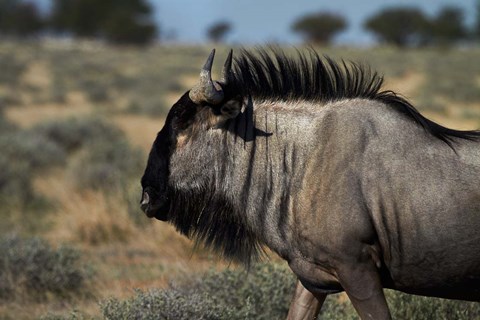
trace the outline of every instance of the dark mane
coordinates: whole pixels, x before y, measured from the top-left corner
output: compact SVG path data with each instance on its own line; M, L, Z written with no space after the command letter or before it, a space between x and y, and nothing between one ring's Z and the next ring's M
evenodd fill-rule
M252 262L256 262L264 255L264 251L257 236L248 227L245 215L241 213L227 200L212 192L213 188L202 188L202 192L182 191L171 188L169 196L172 204L182 204L180 205L172 205L169 211L171 221L178 231L195 241L196 246L202 244L207 248L213 249L216 252L222 254L225 259L235 262L241 263L248 268Z
M453 149L453 138L476 140L480 138L480 130L463 131L446 128L426 118L409 102L392 91L381 91L383 77L367 68L355 63L342 61L338 63L326 56L320 57L318 53L312 49L303 52L297 51L294 57L287 56L281 49L258 49L254 51L243 50L235 59L234 71L225 90L229 96L250 96L261 99L286 101L301 100L326 102L357 98L377 100L396 108L423 127L429 133L448 144Z

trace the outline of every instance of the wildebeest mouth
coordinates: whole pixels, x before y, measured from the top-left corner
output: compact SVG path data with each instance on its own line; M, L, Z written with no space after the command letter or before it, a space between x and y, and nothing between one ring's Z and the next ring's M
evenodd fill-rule
M148 218L155 218L159 220L166 221L168 220L168 212L169 206L164 203L160 203L152 198L147 191L144 191L142 197L140 205L141 208Z

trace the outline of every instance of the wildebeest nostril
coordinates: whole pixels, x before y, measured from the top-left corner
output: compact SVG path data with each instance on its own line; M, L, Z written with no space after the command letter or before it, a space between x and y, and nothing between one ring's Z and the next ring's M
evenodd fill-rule
M149 206L150 199L148 194L149 193L145 192L143 194L142 200L140 204L141 210L145 212Z

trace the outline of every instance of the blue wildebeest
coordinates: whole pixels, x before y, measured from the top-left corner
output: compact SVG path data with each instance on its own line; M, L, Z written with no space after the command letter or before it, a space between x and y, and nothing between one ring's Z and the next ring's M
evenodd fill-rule
M199 83L175 103L153 145L142 181L143 193L141 206L147 216L170 222L182 233L220 252L227 258L248 264L266 246L285 259L299 280L289 312L288 319L304 319L316 317L327 294L345 291L362 319L391 319L382 288L389 288L420 295L480 301L480 157L479 132L448 129L425 118L409 102L390 91L381 91L382 78L355 64L337 63L311 50L291 58L277 49L259 51L242 51L232 64L232 53L227 59L220 81L212 81L211 74L214 50L201 71Z

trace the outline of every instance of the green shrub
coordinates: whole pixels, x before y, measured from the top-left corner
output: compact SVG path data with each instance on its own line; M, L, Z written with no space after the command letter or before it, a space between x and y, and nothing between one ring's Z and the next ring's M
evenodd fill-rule
M0 166L3 170L0 170L0 204L2 208L2 212L13 206L21 206L34 196L32 184L32 173L27 161L20 159L14 161L2 153L0 153Z
M18 131L7 134L3 134L0 138L0 150L2 150L2 155L13 162L25 162L33 171L37 171L56 165L64 163L66 159L66 155L62 148L42 135L38 135L33 132L25 131Z
M5 118L3 111L3 107L4 101L3 103L2 98L4 97L0 96L0 134L2 135L4 134L13 132L17 130L17 127L12 123Z
M0 52L0 70L3 70L0 74L0 84L15 85L17 84L22 73L26 67L26 64L22 61L16 58L16 52Z
M226 270L219 272L210 272L202 279L194 280L188 284L183 283L176 286L172 285L168 290L154 290L146 292L138 291L134 297L124 301L110 299L102 304L103 315L107 319L256 319L284 319L288 311L290 297L294 289L294 278L290 271L283 267L271 264L262 264L252 267L251 272Z
M18 131L11 133L6 133L0 136L0 149L3 151L0 154L0 165L2 169L0 172L0 212L2 215L2 220L0 224L1 229L10 227L7 222L7 218L11 218L10 211L14 208L25 216L26 213L40 209L44 210L48 205L47 201L35 193L32 185L33 179L36 173L53 165L62 164L65 160L65 153L54 143L41 136L37 136L27 132ZM26 226L26 223L21 226Z
M125 137L119 129L100 118L94 117L86 117L84 118L72 118L61 121L54 121L42 123L33 128L32 131L38 135L44 136L57 144L63 148L68 152L74 151L96 140L115 141Z
M76 310L74 310L67 314L63 314L47 313L47 314L40 317L40 320L87 320L97 319L82 313L83 312Z
M251 272L226 270L219 272L210 272L201 279L184 281L165 290L137 291L135 296L127 300L122 301L113 298L106 301L101 305L104 317L108 319L264 319L284 319L287 315L290 302L294 289L294 275L285 267L273 264L261 264L253 267ZM480 305L476 303L415 296L394 291L386 290L387 299L394 319L406 319L417 320L438 319L442 320L453 319L461 320L474 319L480 319ZM359 320L359 318L349 300L339 299L337 295L331 295L326 300L318 318L328 320Z
M68 246L62 246L57 249L52 248L48 243L38 238L22 239L16 236L0 237L0 299L7 300L11 300L28 297L38 301L46 298L50 294L62 297L67 297L79 292L86 287L87 281L91 274L80 261L80 252Z
M425 61L424 71L427 76L427 80L420 93L427 99L439 96L445 97L449 100L460 102L469 102L480 101L480 91L478 85L478 75L480 72L480 60L478 56L478 52L473 51L455 51L447 53L440 51L432 51L429 55L424 57Z
M15 130L0 134L0 165L2 169L0 173L0 232L16 230L18 232L40 230L48 223L40 218L51 208L51 203L44 197L35 192L33 186L33 180L37 173L52 166L63 164L66 159L65 152L55 143L40 135L27 131Z
M138 292L134 299L122 302L115 299L111 299L105 302L103 306L103 314L106 319L135 319L148 320L167 319L171 320L192 319L238 319L234 315L234 310L225 306L219 304L211 297L206 294L194 292L187 295L172 288L169 290L154 290L146 292ZM240 319L251 319L244 315Z
M411 295L391 290L385 290L387 301L392 314L392 319L427 320L435 319L438 320L461 320L480 319L480 305L475 302L471 302L459 301ZM353 307L349 301L342 302L335 298L335 296L330 296L327 300L320 313L320 319L334 320L359 319Z
M110 99L109 94L109 87L112 85L108 83L99 82L95 79L85 80L82 84L82 90L86 93L88 97L90 102L97 103L102 103L107 101Z
M129 106L127 107L126 112L134 114L142 114L154 117L158 117L165 116L168 112L170 106L167 106L162 97L158 97L152 96L153 97L139 99L142 102L138 102L135 100L130 102Z
M76 185L80 188L87 188L108 191L116 191L125 189L129 178L138 177L144 164L142 151L131 147L126 140L109 141L101 139L87 145L83 153L73 164L71 168Z
M71 154L76 151L80 151L72 161L69 168L76 185L80 188L100 189L105 191L112 190L123 190L129 178L139 176L144 163L144 151L131 147L123 133L116 127L103 119L94 117L72 118L67 120L42 123L31 129L36 136L46 139L60 147L67 153Z
M431 298L405 294L399 292L387 290L386 293L388 302L392 312L393 319L404 319L427 320L433 319L440 320L452 320L450 319L463 320L480 319L480 303L472 302L459 301L435 298Z
M234 271L228 269L218 273L211 272L201 280L196 282L194 286L195 290L205 293L215 298L215 300L226 306L234 307L239 309L237 313L240 318L244 318L243 314L249 316L246 318L265 319L281 318L287 313L291 295L293 293L295 280L290 270L281 266L273 264L260 264L252 267L249 273L243 270Z

